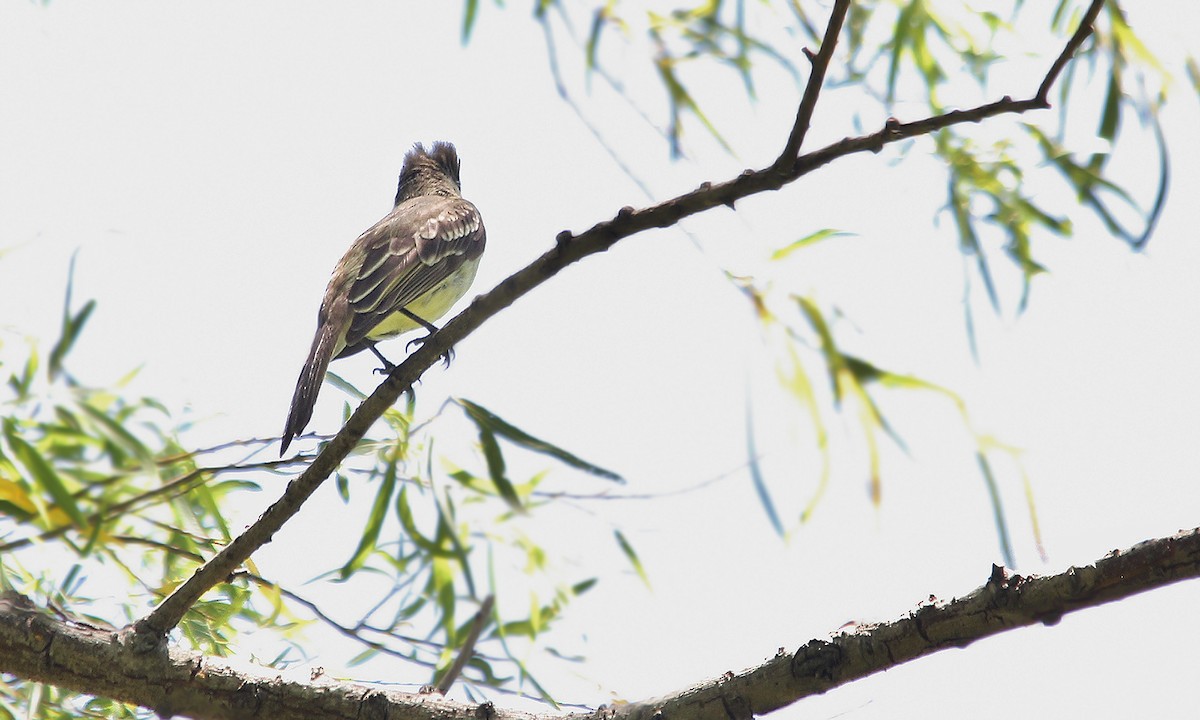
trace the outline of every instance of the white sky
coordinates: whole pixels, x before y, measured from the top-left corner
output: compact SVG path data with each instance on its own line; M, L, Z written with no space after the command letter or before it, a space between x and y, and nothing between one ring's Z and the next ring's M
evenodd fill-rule
M526 429L627 476L630 492L663 492L736 471L710 490L648 503L600 503L584 514L565 509L541 531L572 579L603 573L601 585L570 608L559 646L588 655L585 666L534 665L540 680L564 700L592 703L665 694L826 635L846 622L897 618L930 594L948 599L976 588L999 557L986 494L951 408L932 401L892 403L890 419L910 441L913 459L888 451L882 508L871 508L865 493L865 463L851 423L834 422L838 453L831 490L813 520L784 544L773 536L743 470L745 389L752 387L765 470L782 511L794 518L815 484L815 455L789 446L806 438L793 406L773 397L772 352L718 268L759 269L768 249L826 226L858 234L788 261L788 282L848 312L838 336L891 369L914 373L964 392L979 428L1024 449L1051 561L1043 566L1031 541L1018 478L1001 476L1020 571L1047 573L1092 561L1109 550L1196 525L1200 310L1196 295L1196 101L1180 77L1164 120L1174 155L1171 200L1148 252L1137 256L1086 224L1072 241L1044 241L1035 252L1054 274L1036 282L1030 311L1014 319L1015 285L1008 285L1004 318L978 313L982 365L971 364L962 334L960 263L948 221L932 226L945 186L922 146L853 158L783 191L691 223L705 253L677 232L647 233L565 272L463 342L451 371L432 370L419 391L426 413L447 393L473 399ZM487 2L470 46L459 47L460 5L233 3L0 5L0 338L10 359L28 334L47 347L56 335L69 256L78 248L76 297L100 302L70 368L87 383L105 384L144 363L136 389L191 411L201 443L278 434L329 271L348 243L389 209L402 154L415 141L452 140L463 158L463 191L485 214L490 243L475 289L482 292L547 249L560 229L580 230L643 198L553 92L539 31L522 5L502 12ZM778 717L1009 716L1016 702L1043 715L1177 717L1192 713L1199 585L1192 583L931 658L785 710ZM702 88L721 102L713 114L740 157L724 157L692 127L693 161L668 164L664 144L597 82L588 113L660 199L773 159L793 117L796 90L777 72L766 75L757 106L746 108L732 80ZM309 576L293 559L324 554L336 565L356 538L362 515L325 495L255 558L269 577ZM1163 20L1132 14L1135 30L1176 69L1200 14L1191 2L1154 3ZM856 100L837 93L818 112L814 143L846 135ZM652 593L624 568L609 537L618 526L634 541L652 577ZM335 431L343 398L326 386L310 429ZM334 368L366 388L373 360L357 357ZM996 95L1032 93L1035 76L1018 68ZM646 87L631 81L656 118L663 110ZM1132 162L1126 183L1145 188L1137 174L1154 166ZM249 521L263 508L236 509Z

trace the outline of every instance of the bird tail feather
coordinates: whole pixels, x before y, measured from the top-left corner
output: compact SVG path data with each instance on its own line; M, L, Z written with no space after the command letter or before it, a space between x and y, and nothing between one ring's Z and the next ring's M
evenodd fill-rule
M281 439L281 457L286 451L292 439L300 436L311 418L317 397L333 354L336 339L334 329L330 323L323 323L315 336L307 359L298 378L284 432Z

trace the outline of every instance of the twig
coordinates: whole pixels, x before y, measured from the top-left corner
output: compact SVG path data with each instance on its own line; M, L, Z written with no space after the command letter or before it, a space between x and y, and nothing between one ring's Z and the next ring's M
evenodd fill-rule
M494 596L489 594L484 600L474 617L470 631L453 664L436 686L437 691L443 695L447 694L465 667L467 663L474 655L474 648L483 629L492 618L492 611L494 603Z
M798 109L796 119L784 148L774 166L779 171L784 172L797 156L810 125L829 64L832 58L845 18L850 6L850 0L838 0L833 8L820 49L816 55L806 52L810 60L811 71Z
M141 509L147 501L158 499L168 500L182 494L207 481L209 476L215 477L226 473L253 470L269 469L294 463L294 460L272 460L246 464L197 468L156 487L96 512L87 518L88 524L83 528L78 528L72 524L68 524L46 530L36 535L0 544L0 553L6 553L61 536L70 531L78 529L85 533L104 523L114 520L136 509Z
M1081 21L1079 26L1049 70L1038 90L1036 98L1042 102L1045 108L1051 107L1048 98L1051 89L1063 70L1082 44L1094 31L1094 24L1105 0L1093 0Z

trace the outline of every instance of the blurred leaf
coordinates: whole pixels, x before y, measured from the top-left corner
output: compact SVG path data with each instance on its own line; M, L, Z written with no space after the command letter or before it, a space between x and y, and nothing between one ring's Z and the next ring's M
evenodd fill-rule
M1020 467L1020 473L1031 523L1031 529L1040 558L1043 562L1047 562L1049 558L1045 549L1039 523L1033 491L1032 483L1028 474L1023 467Z
M792 298L799 306L809 323L817 333L821 341L820 351L824 357L829 372L831 387L834 393L835 404L840 404L842 397L842 389L839 377L845 367L843 358L834 341L829 326L820 310L810 298L793 295Z
M1056 167L1076 192L1080 201L1089 207L1104 224L1109 232L1136 249L1143 247L1148 240L1164 204L1169 180L1168 157L1164 138L1158 126L1156 116L1151 113L1151 119L1159 149L1159 175L1155 201L1150 213L1143 213L1129 193L1088 166L1077 163L1068 152L1036 126L1029 124L1022 125L1035 139L1047 160ZM1103 197L1101 191L1109 194L1146 219L1146 228L1136 235L1128 231L1119 223Z
M992 505L994 521L1000 544L1000 548L1005 566L1014 567L1015 563L1009 538L1008 529L998 488L989 462L985 454L980 451L976 453L977 462L980 468L989 496Z
M120 424L88 402L84 402L79 405L86 415L103 431L105 435L131 454L135 456L145 464L149 465L153 464L153 454L141 441L130 433Z
M374 550L395 491L397 476L397 465L393 456L386 466L381 483L356 549L351 557L340 571L340 578L346 579L363 566L367 558Z
M9 419L5 419L4 430L9 445L17 459L31 475L33 480L53 499L56 507L66 513L76 528L83 529L87 523L74 498L62 479L50 464L39 454L35 448L17 435L15 425Z
M749 393L747 391L746 414L745 418L748 467L754 488L772 526L778 536L785 537L785 532L761 472L753 425L753 415ZM619 536L618 541L624 541Z
M1123 66L1123 61L1131 57L1140 64L1149 67L1157 74L1163 76L1168 76L1166 69L1159 60L1142 42L1133 31L1127 22L1119 3L1108 3L1110 22L1110 30L1114 41L1113 46L1120 59L1114 59L1114 65Z
M776 320L767 305L766 299L761 291L754 286L752 278L737 276L725 270L725 276L751 303L758 319L766 324Z
M326 375L325 381L355 400L360 402L368 396L355 386L334 372L330 371Z
M1200 97L1200 68L1194 56L1189 55L1185 62L1186 73L1192 86L1193 91Z
M462 545L462 539L454 530L455 523L454 506L449 492L447 492L445 502L439 502L435 496L434 501L438 517L438 534L439 544L442 548L449 544L449 549L445 551L447 556L455 559L458 563L465 583L467 587L467 596L476 597L476 588L469 560L469 547Z
M465 5L461 41L464 45L468 43L477 17L479 0L466 0Z
M478 427L481 447L487 464L489 475L499 494L512 509L518 512L523 512L524 508L514 487L506 475L506 469L505 462L494 433L481 423Z
M733 154L732 147L727 143L695 101L677 75L675 66L679 59L669 56L663 48L654 64L668 93L671 111L671 120L669 134L671 142L672 156L677 157L681 155L680 140L682 133L681 116L683 110L689 112L695 117L726 152Z
M614 530L614 536L621 550L637 573L639 577L648 589L652 589L648 576L635 550L619 530Z
M430 564L429 594L434 598L439 613L438 626L447 637L447 645L441 659L447 662L451 660L449 653L455 631L455 613L457 605L453 570L447 559L443 557L435 557Z
M7 478L0 474L0 513L14 518L22 522L37 515L37 507L30 498L27 488L22 485ZM0 471L5 469L0 465Z
M524 662L513 658L519 670L519 676L522 683L528 682L533 688L538 697L552 707L556 711L561 710L560 706L550 693L545 689L527 669Z
M408 502L407 495L408 486L402 486L396 504L397 517L400 521L406 537L423 550L431 555L441 555L445 552L438 544L432 541L420 532L415 523L411 507Z
M944 37L948 34L939 19L931 13L932 5L926 0L909 0L899 13L887 49L890 53L886 89L886 100L889 104L895 101L897 84L903 59L906 55L911 58L924 83L929 104L936 110L941 110L936 98L936 88L945 78L945 74L928 44L928 34L930 30Z
M789 256L799 250L816 244L829 238L836 237L840 237L853 235L853 233L838 231L830 229L822 229L797 240L786 246L772 252L770 259L774 261L781 260Z
M38 355L35 348L30 348L29 354L24 365L20 375L11 375L8 382L9 387L13 389L16 397L14 399L19 402L28 399L33 380L36 374L38 367Z
M797 400L807 412L816 434L816 443L821 459L821 470L816 489L800 515L801 522L805 522L809 519L828 487L831 470L831 460L828 433L808 375L793 345L789 344L788 349L789 364L787 369L778 371L780 382Z
M94 300L88 300L77 314L72 315L71 304L76 253L72 255L69 267L67 286L65 297L60 336L50 352L48 372L51 380L55 380L62 369L63 361L73 346L94 309L96 304Z
M589 72L595 70L597 66L597 56L601 34L607 23L608 5L596 8L593 14L592 21L585 47L585 54L586 66Z
M1169 154L1164 133L1159 120L1157 110L1152 108L1149 117L1159 152L1159 171L1158 186L1155 198L1150 210L1147 214L1146 226L1143 233L1133 242L1133 249L1142 250L1149 240L1165 207L1170 176Z
M567 465L608 480L624 483L624 479L618 474L587 462L565 450L529 434L505 421L476 403L462 398L457 398L453 401L465 409L469 416L481 429L485 429L523 448L552 457Z

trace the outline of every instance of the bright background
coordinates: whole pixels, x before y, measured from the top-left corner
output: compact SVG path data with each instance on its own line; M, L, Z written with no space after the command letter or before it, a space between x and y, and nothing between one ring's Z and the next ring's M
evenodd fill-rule
M1014 279L1001 276L1007 308L1000 319L978 304L979 366L972 363L963 334L961 261L948 219L931 224L945 198L944 180L920 143L839 162L787 189L687 223L703 249L678 231L647 233L569 269L462 342L452 369L430 371L419 391L425 413L449 394L473 399L521 427L627 476L629 493L664 493L721 478L702 490L654 500L601 502L564 510L548 530L567 576L603 575L601 586L570 606L558 646L588 656L585 664L535 664L539 680L564 701L592 704L666 694L832 633L847 622L893 620L930 595L951 598L980 586L999 554L986 493L952 406L934 399L897 399L888 416L909 441L912 458L887 449L882 507L868 503L864 454L850 420L836 424L833 485L811 521L784 543L771 531L746 474L745 407L749 387L767 479L790 525L814 488L817 467L804 426L773 380L777 351L720 270L775 273L849 315L838 332L885 367L950 386L967 397L976 426L1020 448L1034 488L1049 561L1042 563L1030 535L1020 480L1008 467L1001 477L1019 572L1048 574L1149 538L1196 526L1200 324L1196 145L1197 103L1180 77L1163 124L1174 153L1171 198L1149 251L1136 255L1088 223L1070 241L1049 240L1034 251L1053 275L1036 280L1030 310L1016 318ZM198 445L279 433L328 273L349 242L389 209L402 156L414 141L452 140L463 158L463 191L485 214L490 244L474 290L482 292L544 251L561 229L582 230L621 207L648 202L554 92L540 31L523 6L501 11L486 2L471 44L460 47L460 4L113 3L0 5L0 338L8 355L29 335L45 347L56 337L69 257L78 250L75 297L100 302L69 368L85 382L103 386L142 364L136 388L190 413ZM787 717L1007 716L1027 709L1043 716L1182 717L1194 715L1197 583L1190 583L920 661L782 711ZM799 90L780 72L765 73L758 104L747 107L735 78L714 78L702 91L738 157L726 157L692 126L689 160L671 164L663 141L598 81L585 110L659 200L774 159L793 117ZM268 577L306 579L318 563L342 563L364 515L323 494L255 558ZM1178 68L1200 16L1190 1L1130 7L1132 26L1169 67ZM820 106L808 148L856 132L847 124L859 101L841 91ZM762 261L771 249L826 226L856 233L770 268ZM1000 94L1030 94L1058 44L1027 65L1015 61ZM401 684L425 679L335 669L343 648L315 646L313 663L336 675ZM612 527L621 528L638 549L654 587L647 591L612 545ZM664 110L631 50L624 76L657 118ZM334 432L343 398L327 385L309 429ZM373 359L359 357L334 366L338 373L367 388ZM1154 162L1132 158L1126 184L1144 190L1153 183ZM276 494L269 488L239 514L250 522ZM1011 134L1013 119L997 119L978 132ZM1076 95L1083 106L1103 96L1098 85Z

